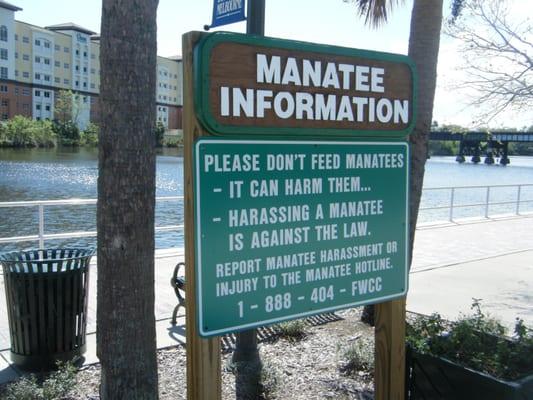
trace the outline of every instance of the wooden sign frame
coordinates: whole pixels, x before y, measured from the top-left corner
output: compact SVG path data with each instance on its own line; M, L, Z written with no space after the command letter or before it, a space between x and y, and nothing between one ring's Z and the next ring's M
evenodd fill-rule
M194 86L199 84L201 68L195 68L195 62L199 61L199 43L209 35L201 32L189 32L183 36L183 53L184 109L183 113L184 145L185 251L187 286L186 308L187 394L188 400L221 400L221 378L220 341L218 337L207 339L201 338L198 333L196 306L197 302L195 267L196 262L195 249L195 238L196 232L194 206L194 190L193 173L194 169L193 156L194 143L198 138L216 133L243 133L234 127L217 128L216 132L208 132L205 124L195 112L195 107L202 106L198 102L199 93ZM405 394L405 297L375 305L375 399L380 400L404 400ZM379 132L356 132L361 138L370 137L374 134L380 138L391 137L403 140L414 125L416 107L413 102L413 115L408 128L394 134ZM304 131L280 128L279 134L303 135ZM263 129L253 133L266 136L273 135L272 129ZM414 75L414 83L413 100L417 97L416 76ZM328 134L343 136L336 129ZM323 46L329 50L337 47ZM259 39L251 37L251 42ZM315 138L320 132L316 130Z

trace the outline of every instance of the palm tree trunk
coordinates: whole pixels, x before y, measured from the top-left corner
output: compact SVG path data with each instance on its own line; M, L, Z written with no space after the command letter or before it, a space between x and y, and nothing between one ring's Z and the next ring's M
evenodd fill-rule
M98 240L97 325L97 353L102 365L100 395L103 400L132 399L158 399L158 389L154 303L154 218L155 196L155 137L154 132L156 107L155 100L156 76L156 12L158 0L103 0L101 31L101 133L99 143L99 167L97 221Z
M418 75L418 97L417 118L414 129L409 137L410 145L410 155L409 222L410 226L409 235L409 269L412 261L412 255L425 169L428 151L428 137L432 120L433 106L436 86L438 57L442 19L443 0L415 0L412 8L408 56L412 58L416 66ZM361 320L367 324L374 325L374 308L371 304L364 307Z
M437 76L437 68L443 8L443 0L415 0L412 11L408 54L413 60L416 66L418 74L418 97L417 118L414 129L409 138L411 146L410 169L410 189L409 194L410 204L409 261L411 265L412 253L421 195L425 168L428 152L428 139L432 118Z

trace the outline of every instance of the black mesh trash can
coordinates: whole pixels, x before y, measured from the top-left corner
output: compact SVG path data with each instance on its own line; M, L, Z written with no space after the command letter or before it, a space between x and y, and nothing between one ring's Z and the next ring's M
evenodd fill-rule
M48 370L54 368L56 361L66 361L82 355L86 349L86 331L89 273L89 263L95 249L69 248L71 249L49 249L6 253L0 254L0 262L3 268L11 344L11 358L15 365L28 370Z

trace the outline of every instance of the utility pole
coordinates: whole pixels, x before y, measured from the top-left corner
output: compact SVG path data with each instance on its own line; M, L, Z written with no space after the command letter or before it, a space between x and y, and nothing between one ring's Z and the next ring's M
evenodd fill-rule
M261 368L262 368L257 345L257 335L256 328L236 333L236 346L232 358L232 363L236 366L237 372L236 391L237 399L252 398L249 396L257 392L259 388ZM246 33L260 36L264 36L265 14L265 0L248 0L247 9L247 28Z
M257 344L257 338L256 329L252 329L240 332L236 334L236 347L232 357L232 363L243 362L260 362ZM248 0L247 9L247 34L252 34L262 36L264 36L265 6L265 0Z

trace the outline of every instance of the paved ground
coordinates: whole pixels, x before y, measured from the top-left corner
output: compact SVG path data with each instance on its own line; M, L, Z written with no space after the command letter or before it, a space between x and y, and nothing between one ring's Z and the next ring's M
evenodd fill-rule
M508 327L514 324L515 316L524 319L529 326L533 326L533 228L533 215L524 217L485 220L481 221L468 221L458 224L419 227L416 237L407 306L408 310L423 313L440 312L444 317L452 319L461 313L468 313L473 298L481 299L485 310L501 319ZM159 349L185 341L184 318L182 313L175 328L171 326L169 321L176 299L169 282L175 263L183 258L182 250L157 251L156 258L156 299L157 341ZM3 278L0 273L0 363L0 383L14 379L18 372L9 365L9 342ZM96 275L93 268L90 291L89 308L87 363L98 362L95 355Z
M484 310L502 320L505 325L512 328L517 317L522 318L528 326L533 326L533 228L533 216L493 220L487 220L435 227L422 227L417 230L407 305L408 310L426 314L437 312L448 319L454 319L462 313L469 313L473 298L480 299Z

